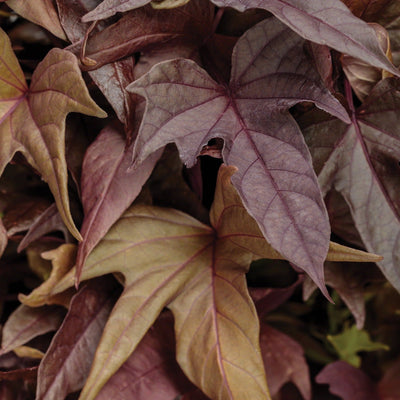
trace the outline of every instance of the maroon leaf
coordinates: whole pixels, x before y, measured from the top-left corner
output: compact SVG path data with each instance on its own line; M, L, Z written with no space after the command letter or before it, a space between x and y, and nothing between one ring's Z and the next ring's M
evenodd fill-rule
M81 230L83 240L79 245L77 260L77 278L79 282L80 271L87 256L110 228L130 205L140 192L144 184L150 175L162 151L156 152L150 156L135 170L128 170L132 159L132 149L125 146L125 139L117 128L108 125L100 134L87 151L82 168L82 177L81 181L82 201L85 215Z
M109 17L119 12L125 12L137 8L141 7L149 3L152 0L105 0L100 4L93 10L85 15L82 19L85 22L96 20L104 19Z
M134 78L134 72L135 61L133 56L119 61L107 64L96 70L88 72L88 73L112 106L118 118L125 126L129 138L132 134L134 129L133 125L134 123L135 102L133 97L124 89Z
M362 240L356 228L351 214L351 210L342 195L333 189L329 191L325 198L325 204L326 204L331 226L332 232L347 242L352 244L360 248L364 248Z
M146 97L147 107L137 140L134 154L137 163L168 142L175 141L184 162L192 166L203 146L213 137L222 137L225 141L223 156L226 163L238 167L239 171L233 176L232 180L250 214L257 220L268 242L289 260L307 271L324 291L322 267L328 248L330 230L326 211L320 193L307 148L295 122L286 110L292 105L304 100L313 101L319 106L348 122L347 113L322 84L320 78L302 49L304 40L273 18L269 18L249 30L237 43L232 59L233 66L229 90L210 79L205 71L189 60L176 60L158 64L147 74L127 87L128 90Z
M8 237L12 236L28 229L49 205L49 200L42 198L34 198L20 198L19 201L10 203L4 211L3 223L5 228L6 228Z
M268 313L272 311L278 307L290 298L294 292L296 288L305 278L300 274L296 282L289 286L284 288L250 288L250 294L255 304L260 319Z
M278 331L263 322L261 325L260 343L270 391L272 396L276 395L281 387L288 382L293 382L298 388L304 399L311 400L311 386L308 367L304 355L302 347L295 341L286 335Z
M379 396L380 400L400 400L400 387L399 383L400 369L400 358L398 358L387 370L384 374L383 378L379 381L378 388Z
M304 38L317 43L329 46L343 53L351 55L379 68L385 69L400 77L399 72L388 60L379 45L373 30L363 21L355 17L345 5L339 0L326 0L322 2L318 0L213 0L213 3L220 7L233 7L240 11L257 8L261 8L271 12L284 23ZM146 5L150 0L105 0L92 11L84 16L83 21L87 21L103 19L113 15L118 12L123 12Z
M345 5L339 0L288 0L212 0L215 5L222 7L232 7L242 11L252 8L262 8L271 12L284 23L304 38L317 43L331 47L343 53L351 55L379 68L387 70L400 77L399 72L389 61L378 43L374 30L363 21L355 17Z
M30 381L34 381L36 380L38 367L34 366L35 367L22 368L22 369L7 371L0 371L0 381L12 381L19 380ZM1 399L3 400L3 396L0 396ZM1 390L0 393L1 395Z
M82 388L89 372L96 348L106 322L118 295L118 291L112 278L108 276L92 281L83 287L74 297L71 302L69 311L61 327L55 336L39 367L36 399L62 399L69 393L76 391Z
M119 119L126 127L129 135L131 128L132 116L134 112L134 102L132 98L125 90L126 85L133 80L133 71L134 61L133 57L129 57L123 60L107 64L89 73L91 77L110 103ZM83 41L90 24L82 23L81 18L87 11L95 6L98 2L91 0L74 0L72 7L70 1L61 0L57 0L60 16L60 20L68 38L76 48L75 52L78 53L82 46ZM106 24L98 23L92 35L95 34L98 30L103 29L107 26Z
M357 229L367 250L385 257L378 264L384 274L394 287L400 290L400 200L398 193L400 166L400 115L398 111L400 106L400 83L393 77L379 83L359 109L353 112L351 125L345 125L339 121L328 118L316 120L304 131L311 149L315 163L319 171L319 181L324 193L333 188L343 196L348 204ZM347 97L352 105L351 89L347 85ZM329 137L324 132L330 132Z
M172 315L168 313L161 315L154 325L147 333L131 356L103 387L99 394L96 396L96 400L126 400L130 399L141 400L173 400L180 395L188 395L188 400L193 398L188 394L199 390L186 378L175 359L175 341ZM195 398L207 399L207 396L202 395Z
M55 203L54 203L44 211L29 228L28 232L20 243L18 247L18 251L21 251L34 241L38 239L44 235L51 232L57 231L61 231L66 239L70 239L70 234L63 221Z
M177 41L181 44L189 44L193 47L199 46L210 33L214 12L214 6L207 0L192 0L187 4L174 10L154 10L150 5L130 12L124 15L115 23L91 35L87 42L85 55L91 60L95 60L97 67L122 58L155 45L162 45ZM79 47L69 48L75 52L80 48Z
M316 382L322 384L329 384L331 393L340 397L344 400L380 400L375 385L367 375L362 371L352 366L344 361L337 361L326 366L316 377Z
M353 315L356 321L357 329L363 329L366 314L365 307L364 288L366 284L378 280L381 275L379 271L373 264L343 263L325 262L325 276L326 284L336 290L347 306ZM316 287L311 281L306 278L303 287L303 296L305 300L308 299Z
M2 344L0 354L6 353L28 342L32 339L38 336L51 331L57 330L61 323L65 314L63 308L56 306L47 306L39 308L32 308L21 304L11 315L4 326L2 333Z

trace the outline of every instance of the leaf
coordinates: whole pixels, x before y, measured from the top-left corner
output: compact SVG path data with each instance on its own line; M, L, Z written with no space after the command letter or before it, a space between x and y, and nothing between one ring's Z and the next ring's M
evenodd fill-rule
M88 13L82 18L83 22L88 22L90 21L104 19L114 15L118 12L125 12L134 9L139 8L151 2L151 0L106 0L101 2L98 6Z
M334 347L340 358L353 366L358 368L361 363L361 358L357 354L358 352L363 351L390 350L387 345L380 343L371 341L371 340L367 332L363 330L358 330L354 324L351 328L346 329L341 333L337 335L328 335L327 338Z
M61 231L66 239L69 238L69 232L65 226L62 220L59 212L57 208L55 203L54 203L46 209L35 221L34 223L30 225L28 232L20 243L18 247L18 251L22 251L24 249L30 244L44 235L51 232L57 231Z
M351 125L345 125L338 121L327 117L303 129L316 163L323 166L319 173L319 182L324 194L332 187L343 196L350 208L353 220L367 250L379 254L385 257L378 264L384 275L396 289L400 291L400 203L397 188L399 184L400 136L400 115L398 111L400 106L399 83L392 77L379 83L359 109L353 112ZM326 136L328 129L331 133L329 142L322 146L318 142L318 135ZM348 93L348 99L352 94Z
M274 18L269 18L249 30L237 43L232 59L232 72L229 90L213 81L205 71L189 60L177 60L161 63L152 68L150 72L128 86L127 90L145 96L147 103L146 110L136 143L134 156L138 163L149 154L169 142L175 141L185 164L194 165L196 157L211 138L220 137L226 141L223 156L225 163L238 166L239 172L233 176L233 182L250 214L256 219L267 241L288 260L307 271L326 294L323 283L322 263L326 256L329 240L329 226L326 212L307 150L297 125L287 111L290 106L307 99L347 121L347 113L322 85L319 75L313 68L302 48L305 41Z
M131 204L140 192L144 184L149 177L161 153L157 152L148 157L137 170L128 170L131 163L132 147L126 148L124 138L121 134L120 130L111 126L104 128L97 138L88 149L83 163L81 183L82 201L85 215L81 230L83 240L78 249L77 262L77 282L79 282L80 271L88 255L111 227Z
M67 179L67 170L64 151L64 135L66 115L71 112L78 112L105 118L105 114L90 97L80 73L76 58L69 52L58 49L52 49L36 69L32 77L30 88L27 87L23 73L11 48L11 44L6 34L0 30L0 43L3 50L0 62L0 102L0 175L17 151L22 152L30 164L36 168L48 184L54 196L61 215L68 228L76 238L80 238L71 216L68 202ZM43 113L44 108L47 112Z
M4 226L1 217L0 219L0 257L1 257L7 245L8 239L7 232Z
M59 20L57 12L54 7L52 0L42 0L38 2L33 2L21 0L7 0L7 5L17 13L26 19L45 28L60 39L66 40L66 37Z
M44 354L43 352L35 348L27 346L20 346L13 349L14 353L19 357L23 358L24 357L41 360L43 358Z
M329 384L331 393L336 395L345 400L380 400L376 390L376 387L369 377L362 371L350 365L344 361L337 361L326 366L316 377L316 382L322 384Z
M390 366L385 372L383 376L378 385L378 389L380 400L398 400L400 397L400 388L398 384L398 378L400 371L400 360L398 357Z
M57 330L61 323L64 317L64 313L62 308L55 306L36 308L32 308L21 304L10 316L4 326L2 332L2 340L0 354L4 354L14 349L27 343L32 339L38 336L48 332Z
M343 69L344 72L358 98L362 101L367 97L374 86L378 82L384 77L381 70L377 68L369 66L369 65L351 56L343 55L341 60ZM374 30L381 47L389 59L391 59L390 41L388 33L381 25L374 23L370 23L369 26L371 26Z
M49 205L48 199L42 198L36 198L31 196L30 198L20 198L18 202L12 203L8 205L4 212L3 222L5 227L7 230L7 235L10 237L16 234L27 230L37 219L40 215Z
M134 102L131 96L125 91L125 87L133 80L134 57L127 57L126 59L104 65L88 73L105 96L116 113L120 121L130 130L134 112ZM82 23L81 18L90 8L95 2L88 0L77 2L72 9L69 1L57 0L61 23L66 33L68 38L73 44L77 44L80 50L86 34L90 28L88 24ZM102 24L98 24L93 30L95 32L101 28L105 28Z
M364 21L354 17L347 7L339 0L322 1L318 0L213 0L213 3L220 7L232 7L241 11L253 8L262 8L271 12L285 24L307 40L328 46L342 53L350 55L378 68L384 69L400 77L399 72L389 61L380 47L374 32Z
M68 394L82 388L90 369L96 347L100 339L105 324L114 304L118 292L117 286L111 277L104 277L92 281L84 285L80 291L72 298L69 310L62 325L55 336L39 367L36 396L36 400L55 399L63 399Z
M156 0L152 0L151 4L154 9L169 9L173 8L180 7L186 4L192 0L160 0L162 1Z
M363 329L366 314L365 307L364 289L367 283L370 283L378 279L380 274L376 267L367 264L343 263L326 262L325 265L325 274L326 284L336 290L347 306L355 318L357 329ZM311 281L306 278L303 287L303 299L307 300L316 287Z
M53 267L49 277L43 284L34 290L28 295L20 294L18 298L24 304L31 307L37 307L48 304L59 304L68 306L71 297L69 293L53 296L51 295L51 291L75 264L77 250L76 245L70 244L64 244L53 250L42 253L42 257L47 260L51 260Z
M88 38L85 55L96 62L96 68L107 63L121 59L134 53L143 51L156 46L160 47L173 43L184 44L195 48L199 47L210 34L214 12L214 6L207 0L192 0L187 4L174 10L155 10L149 6L134 10L122 16L117 22L94 33ZM80 51L80 46L69 48L75 52Z
M308 366L305 359L302 347L295 341L288 336L262 322L261 327L260 340L264 363L270 390L272 396L276 395L282 386L288 382L293 382L298 388L304 399L311 400L311 385Z
M82 272L82 280L117 271L124 275L125 288L108 321L96 354L91 373L81 394L81 398L90 399L94 398L103 385L118 369L130 355L165 306L171 309L175 318L175 329L177 340L177 361L187 376L208 396L214 399L247 398L269 398L264 377L264 369L259 348L259 327L255 309L247 290L244 276L252 257L252 253L231 241L229 227L242 220L231 219L232 213L225 214L224 198L217 194L211 214L211 220L218 232L217 237L213 229L176 210L138 205L131 207L111 229L89 256ZM235 169L223 166L220 173L219 185L224 185L226 192L233 191L229 178ZM58 293L72 286L75 273L73 269L53 290L52 294ZM235 214L246 216L246 211L242 205L237 205ZM242 233L244 240L249 240L247 233Z
M325 197L325 202L329 216L332 232L346 242L354 245L358 248L363 248L363 242L356 228L351 214L351 210L342 195L333 189L329 191Z
M213 0L213 3L219 7L232 7L240 11L249 9L262 8L272 13L289 27L304 38L317 43L327 45L341 52L360 59L376 67L388 70L395 75L400 76L398 72L383 53L376 39L373 29L369 28L365 22L353 16L347 7L339 0L331 0L322 2L315 0ZM105 0L82 18L85 22L107 18L118 12L123 12L146 5L150 0Z
M189 394L198 390L188 380L182 372L175 359L175 342L172 315L168 313L162 313L155 323L149 330L133 353L117 372L110 379L105 385L96 397L96 400L106 400L110 399L121 400L131 398L138 400L174 400L180 395Z
M358 17L368 22L376 22L383 26L388 32L390 37L393 60L395 65L399 65L400 59L400 23L399 4L397 0L371 0L366 2L363 0L342 0L352 11Z

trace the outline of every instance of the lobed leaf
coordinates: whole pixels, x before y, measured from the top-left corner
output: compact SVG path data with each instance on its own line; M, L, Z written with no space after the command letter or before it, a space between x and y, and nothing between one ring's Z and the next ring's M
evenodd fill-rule
M272 13L284 23L305 39L321 44L326 45L343 53L358 58L375 67L387 70L395 75L400 76L399 72L389 61L380 47L373 30L364 21L355 17L345 5L339 0L327 0L323 2L316 0L213 0L213 3L219 7L232 7L240 11L258 8L264 9ZM101 4L82 18L85 22L107 18L118 12L123 12L146 5L151 0L117 0L104 0Z
M328 335L328 339L335 349L341 359L353 366L359 368L361 364L361 358L356 354L362 351L390 350L388 346L382 343L374 342L370 339L368 332L364 330L360 330L354 325L350 328L345 329L342 333L335 335Z
M37 169L48 184L53 194L62 217L67 227L76 238L81 238L71 216L68 200L67 181L67 168L65 158L65 149L64 136L66 115L71 112L79 112L100 117L106 116L91 98L80 73L76 58L69 52L55 48L50 51L46 57L37 67L32 77L30 88L27 87L23 73L11 48L11 44L6 34L0 30L0 43L2 50L0 62L0 175L17 151L22 152L30 164ZM47 112L43 113L44 108Z
M244 275L252 258L251 252L231 243L226 231L219 239L211 228L176 210L137 205L130 208L112 228L89 256L82 272L82 280L112 272L121 272L124 276L124 292L116 304L107 324L96 354L92 370L81 395L85 399L93 399L101 388L131 354L164 307L168 307L174 312L177 341L177 359L185 373L207 396L217 399L244 398L270 398L267 390L258 339L259 329L255 308L247 291ZM53 290L52 294L58 293L73 285L74 271L70 271ZM230 222L223 223L223 218L231 219L214 211L220 226L229 226ZM227 167L220 173L230 175L235 170ZM223 199L216 197L214 205L221 210L219 204ZM219 179L219 184L227 185L227 179ZM228 191L233 189L229 181ZM248 382L245 388L240 382Z
M298 102L308 100L348 122L347 113L322 84L319 75L303 50L304 40L274 18L269 18L256 25L240 38L233 52L231 80L229 89L214 82L205 71L189 60L177 60L161 63L152 68L150 72L128 86L127 90L144 96L147 102L145 115L135 144L134 155L138 162L157 149L172 141L178 146L183 161L189 165L193 165L202 148L211 138L220 137L225 140L223 155L225 162L238 167L238 173L234 175L233 182L247 210L255 218L268 242L287 259L308 272L323 291L322 263L327 254L330 233L327 215L320 193L307 148L296 124L286 109Z
M365 22L355 17L345 5L339 0L326 0L322 2L318 0L213 0L213 3L220 7L232 7L241 11L253 8L262 8L268 10L294 31L306 39L332 48L342 53L350 55L378 68L384 69L400 77L399 72L390 62L380 47L373 29L368 26Z
M385 276L394 287L400 290L400 205L397 191L399 172L400 147L399 116L398 110L400 106L399 83L392 77L379 83L374 89L361 107L353 113L351 125L345 126L341 122L327 119L316 122L305 130L315 160L323 166L319 173L319 181L324 194L332 187L342 194L350 208L353 220L367 250L379 254L385 257L378 264ZM330 144L326 143L322 149L316 136L328 131L332 132Z

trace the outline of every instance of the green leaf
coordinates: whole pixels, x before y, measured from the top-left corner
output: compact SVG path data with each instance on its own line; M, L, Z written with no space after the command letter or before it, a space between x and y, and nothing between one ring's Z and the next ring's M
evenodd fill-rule
M359 352L364 351L370 352L380 350L389 350L388 346L382 343L372 341L368 333L364 330L358 330L355 324L351 327L346 329L341 333L337 335L328 335L328 339L335 349L340 358L341 359L358 368L361 364L361 359L358 355Z

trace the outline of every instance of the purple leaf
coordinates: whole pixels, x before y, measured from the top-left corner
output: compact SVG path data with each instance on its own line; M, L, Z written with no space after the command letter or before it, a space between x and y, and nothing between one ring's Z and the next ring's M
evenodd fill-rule
M155 323L149 330L130 357L103 387L99 394L96 396L96 400L126 400L130 399L141 400L174 400L177 396L199 391L195 387L184 375L176 361L175 356L175 340L173 326L173 319L171 313L167 313L161 315ZM207 399L203 394L202 398Z
M327 118L316 121L304 130L314 158L320 167L319 182L324 193L333 188L343 196L348 204L357 229L367 250L385 257L378 264L385 276L396 289L400 290L400 200L398 194L400 167L400 115L398 111L400 106L400 83L392 78L380 82L372 91L361 107L357 111L353 110L352 125L345 125L339 121ZM348 86L347 99L352 103L350 90ZM330 131L329 137L324 133Z
M83 287L74 297L71 302L69 311L61 327L53 339L48 350L39 367L37 392L36 396L37 400L65 398L67 394L82 388L90 369L94 354L105 324L112 309L118 293L116 285L109 276L92 281Z
M133 80L134 57L127 57L126 59L107 64L96 70L89 72L91 77L107 99L121 122L125 125L129 135L131 128L131 121L133 120L134 106L134 102L132 98L125 90L126 85ZM66 33L68 38L73 44L70 48L78 49L76 52L81 48L83 39L90 25L81 22L81 18L89 9L93 8L96 2L92 0L75 0L72 8L70 1L61 0L57 0L61 23ZM100 28L104 29L106 25L99 22L94 30L94 35Z
M6 353L28 342L32 339L38 336L51 331L57 330L61 323L65 314L63 308L56 306L47 306L39 308L32 308L21 304L11 315L6 322L2 331L2 344L0 354Z
M326 284L336 290L355 318L357 327L359 330L363 328L366 314L365 309L364 287L369 283L380 279L381 273L373 264L355 263L343 263L325 262L325 278ZM316 287L311 281L306 278L303 288L303 294L304 300L308 299Z
M70 239L70 234L63 221L55 203L54 203L44 211L29 228L28 232L20 243L18 247L18 251L22 251L24 249L30 244L44 235L51 232L56 231L61 231L66 239Z
M391 64L382 50L377 40L374 30L363 21L355 17L345 5L339 0L216 0L212 0L218 7L233 7L240 11L253 8L261 8L269 11L297 33L306 39L329 47L362 60L371 65L389 71L395 75L400 76L400 72Z
M150 175L162 151L157 151L146 159L137 169L128 171L132 158L132 148L126 148L124 137L117 128L108 125L100 134L87 151L82 168L82 178L81 182L82 200L85 215L81 230L83 240L79 245L77 260L77 277L79 281L80 271L87 256L109 229L113 225L139 194L144 184Z
M175 141L184 162L189 165L193 165L202 148L211 138L220 137L226 141L223 156L225 162L239 168L232 180L250 214L256 219L268 242L290 261L307 271L325 293L323 282L323 264L328 248L330 231L327 215L311 163L311 159L298 126L286 109L303 100L313 101L319 106L348 122L347 113L322 84L320 77L303 51L304 40L274 18L270 18L251 28L238 42L233 53L231 81L229 89L214 82L205 71L189 60L177 60L161 63L152 68L150 72L127 87L128 91L140 94L147 99L146 111L136 143L134 155L137 163L169 142Z
M400 358L398 358L385 372L383 377L380 381L378 385L378 391L380 396L380 400L396 400L400 399L400 387L398 379L400 375Z
M281 288L250 288L250 294L255 304L258 314L261 320L267 313L272 311L288 300L292 295L294 291L299 284L303 282L304 278L302 275L299 275L298 280L291 285L287 287Z
M264 323L261 324L260 343L270 391L272 396L276 395L281 387L286 383L291 381L297 386L304 399L311 400L311 386L308 366L305 359L302 347L295 341L288 336Z
M326 366L316 377L316 382L322 384L329 384L331 393L336 395L345 400L380 400L375 385L367 375L362 371L352 366L344 361L337 361Z
M124 12L141 7L149 3L152 0L104 0L93 10L85 15L82 19L85 22L96 20L104 19L114 15L118 12Z
M187 4L174 10L155 10L150 6L144 7L125 14L115 23L101 30L90 35L86 47L86 56L97 63L95 67L111 62L155 46L159 47L166 44L175 43L189 45L193 48L198 47L210 34L214 12L214 6L207 0L192 0Z
M135 102L133 96L128 93L125 88L134 78L134 72L135 61L133 56L119 61L107 64L96 70L88 72L93 80L112 106L119 120L124 124L128 136L130 137L134 130L133 123L134 125Z

